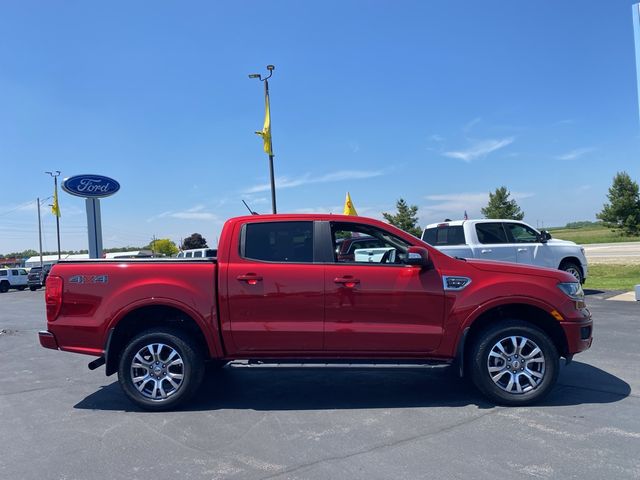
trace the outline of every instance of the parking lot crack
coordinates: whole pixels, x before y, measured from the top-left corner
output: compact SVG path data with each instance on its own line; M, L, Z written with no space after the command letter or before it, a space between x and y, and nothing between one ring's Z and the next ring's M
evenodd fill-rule
M298 465L269 476L263 477L259 480L268 480L277 478L281 476L290 474L316 466L325 463L344 460L385 449L399 446L411 443L415 441L432 437L451 431L466 425L471 424L488 416L496 414L503 409L498 407L487 412L472 418L442 428L437 430L420 434L390 442L377 445L361 450L343 455L337 455Z

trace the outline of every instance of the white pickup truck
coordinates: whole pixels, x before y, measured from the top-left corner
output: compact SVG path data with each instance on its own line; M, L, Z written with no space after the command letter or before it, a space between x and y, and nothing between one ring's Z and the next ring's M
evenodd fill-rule
M501 219L483 219L479 220L461 220L430 224L424 231L421 239L451 256L466 258L475 258L528 264L559 269L572 273L582 284L587 277L588 267L583 248L573 242L555 239L546 231L539 231L520 221Z

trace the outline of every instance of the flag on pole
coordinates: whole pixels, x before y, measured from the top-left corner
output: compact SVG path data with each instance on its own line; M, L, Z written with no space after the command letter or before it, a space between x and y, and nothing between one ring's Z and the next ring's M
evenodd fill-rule
M468 217L466 209L464 212L464 220L468 220Z
M264 152L269 155L273 155L271 137L270 114L270 109L269 96L268 91L265 95L265 118L263 127L262 131L256 131L255 133L259 135L263 138L264 146Z
M346 215L351 215L356 216L358 215L356 210L352 203L351 198L349 192L347 192L345 202L343 214Z
M53 203L51 207L52 214L56 216L56 217L60 217L61 215L58 200L57 189L54 189Z

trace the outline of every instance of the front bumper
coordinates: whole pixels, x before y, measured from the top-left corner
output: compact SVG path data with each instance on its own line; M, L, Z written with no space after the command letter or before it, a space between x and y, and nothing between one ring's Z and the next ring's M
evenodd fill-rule
M564 331L567 342L567 354L573 355L573 354L581 352L591 347L593 339L593 323L590 313L587 317L578 321L565 321L560 323Z
M54 334L48 331L39 331L38 334L40 343L42 347L56 350L60 349L56 338Z

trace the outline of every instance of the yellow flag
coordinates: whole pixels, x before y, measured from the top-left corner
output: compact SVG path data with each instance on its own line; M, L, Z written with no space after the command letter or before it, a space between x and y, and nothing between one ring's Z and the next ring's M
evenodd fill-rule
M351 215L356 216L358 215L356 210L352 203L351 198L349 192L347 192L345 202L343 214L346 215Z
M54 215L58 217L62 216L61 215L58 200L57 190L54 190L53 203L51 207L52 213Z
M270 114L270 110L269 97L268 92L265 97L265 107L266 111L263 129L262 131L256 131L255 133L259 135L263 138L264 146L264 151L269 155L273 155L271 137Z

